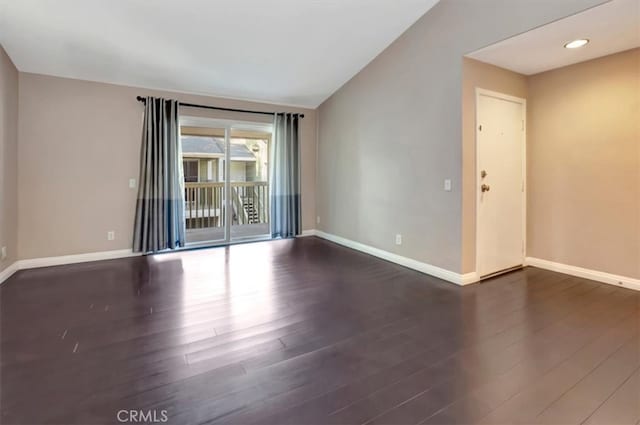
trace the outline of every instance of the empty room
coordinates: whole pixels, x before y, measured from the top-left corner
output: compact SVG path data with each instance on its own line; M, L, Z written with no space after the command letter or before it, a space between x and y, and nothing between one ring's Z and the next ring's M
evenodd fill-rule
M640 424L640 1L631 0L0 0L0 424L263 424L267 425L480 424Z

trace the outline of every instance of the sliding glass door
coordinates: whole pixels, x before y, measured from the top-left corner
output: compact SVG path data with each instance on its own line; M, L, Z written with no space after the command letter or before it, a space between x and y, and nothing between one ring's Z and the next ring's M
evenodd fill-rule
M185 213L186 239L188 244L205 246L260 239L270 238L269 219L269 147L271 139L271 126L267 124L240 123L210 120L199 118L181 118L181 134L185 189Z
M225 132L225 128L189 128L182 126L181 131L181 136L185 190L185 216L186 238L187 243L222 243L227 240L226 215L226 175L225 161L227 150Z
M233 213L230 237L231 241L261 238L268 236L270 232L269 225L269 197L268 164L270 134L264 132L250 131L232 128L230 143L230 198Z

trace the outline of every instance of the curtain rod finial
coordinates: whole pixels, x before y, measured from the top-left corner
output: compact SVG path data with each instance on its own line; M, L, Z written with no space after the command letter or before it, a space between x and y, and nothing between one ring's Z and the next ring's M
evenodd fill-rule
M140 102L146 103L146 98L141 96L137 96L136 99Z

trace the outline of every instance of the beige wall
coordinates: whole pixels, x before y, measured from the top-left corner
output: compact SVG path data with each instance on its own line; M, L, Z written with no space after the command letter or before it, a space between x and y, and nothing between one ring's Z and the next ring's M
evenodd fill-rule
M625 52L539 74L529 78L528 127L528 256L640 279L640 49Z
M17 198L18 135L18 72L1 45L0 48L0 189L0 246L7 246L7 257L4 261L0 260L0 272L17 260L17 229L18 225Z
M462 227L463 242L462 251L462 265L463 273L476 271L476 179L476 129L475 125L476 105L475 88L482 88L526 99L527 95L527 76L468 58L464 58L463 64L462 109L463 168L462 205L463 216Z
M19 224L19 258L25 259L131 248L136 191L128 188L128 179L138 177L139 159L143 106L134 98L138 95L151 95L175 98L187 102L248 109L301 112L305 114L301 127L302 149L302 195L303 229L313 228L315 214L316 112L309 110L149 90L24 73L20 73L19 114L19 188L21 195L18 202ZM198 109L183 108L182 114L240 119L241 115ZM116 241L107 241L106 232L115 229ZM248 116L254 120L265 120L265 116Z
M442 0L382 53L319 107L318 173L317 202L321 230L456 272L463 271L463 198L461 189L463 176L462 109L462 57L467 53L515 34L603 2L599 0L482 0ZM453 180L453 192L443 191L443 181L448 178ZM395 233L403 234L403 245L395 246Z

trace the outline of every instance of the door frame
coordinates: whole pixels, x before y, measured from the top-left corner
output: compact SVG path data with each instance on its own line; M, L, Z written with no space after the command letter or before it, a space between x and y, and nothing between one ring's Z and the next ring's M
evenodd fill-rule
M493 97L501 100L513 102L522 105L522 123L523 121L522 142L523 146L522 153L522 195L521 199L522 209L522 239L523 245L521 259L522 265L525 264L527 245L527 136L527 114L526 99L478 87L475 87L475 173L476 209L475 212L476 216L475 220L476 224L475 235L475 270L479 280L491 275L480 275L480 240L479 236L480 228L480 211L481 193L480 188L482 183L479 174L480 167L479 160L479 148L478 144L479 136L479 102L481 96Z
M241 237L231 238L231 231L232 221L230 212L233 206L231 196L231 182L230 178L231 172L231 130L243 130L268 132L273 135L273 124L268 122L253 121L236 119L224 119L199 116L180 115L179 120L180 126L207 127L217 129L224 130L225 149L224 164L224 172L226 177L224 182L225 214L225 218L223 226L225 230L225 235L224 239L211 241L193 242L189 242L185 244L185 249L200 248L223 246L239 243L252 242L267 240L272 240L271 235Z

